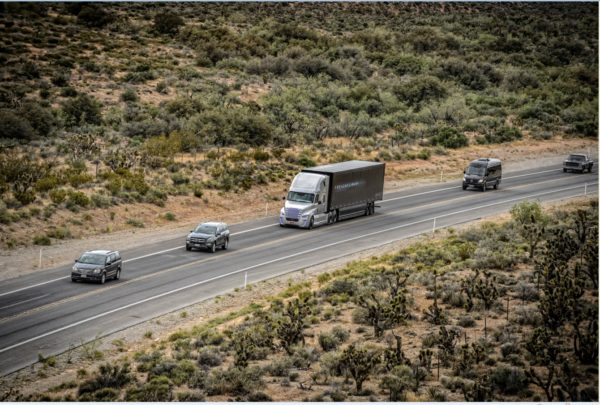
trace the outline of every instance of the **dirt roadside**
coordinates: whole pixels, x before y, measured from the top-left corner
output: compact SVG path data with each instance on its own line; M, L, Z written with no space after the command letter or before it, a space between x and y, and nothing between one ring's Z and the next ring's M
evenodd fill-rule
M231 224L265 217L265 211L271 216L275 216L280 202L274 201L265 207L263 193L274 193L286 185L275 184L236 196L239 200L237 205L244 208L243 213L230 209L224 209L222 205L216 204L212 207L203 207L200 216L193 214L194 208L189 206L187 215L178 215L179 221L146 228L138 228L95 235L81 239L72 239L61 241L51 246L40 246L20 247L9 251L0 249L0 281L71 263L79 253L87 250L105 248L124 250L179 237L183 239L191 227L200 221L212 218L225 221ZM410 162L388 163L388 170L396 174L400 171L407 173L406 178L396 179L398 176L387 179L385 189L389 192L420 185L441 183L460 178L460 172L455 171L457 163L454 157L442 160L434 160L430 163L440 169L440 174L422 174L410 173L411 168L423 162ZM511 156L508 152L502 153L500 149L483 149L479 150L472 151L473 156L489 154L503 159L505 172L530 169L541 166L560 164L564 158L564 153L557 154L555 147L542 149L531 155L531 147L522 150L510 149L516 156ZM590 149L590 141L579 141L569 147L585 147ZM592 143L592 154L596 156L597 143ZM156 207L149 206L136 208L140 210L151 210ZM460 168L464 164L461 160L470 160L471 156L461 159ZM526 149L530 154L525 154Z

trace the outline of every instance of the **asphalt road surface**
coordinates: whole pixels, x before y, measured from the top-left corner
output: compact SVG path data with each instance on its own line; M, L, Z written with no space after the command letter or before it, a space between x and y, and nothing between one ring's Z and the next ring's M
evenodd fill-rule
M598 195L598 173L585 174L563 173L558 165L505 174L499 189L484 192L470 189L463 191L459 182L454 181L404 190L386 194L373 216L356 218L310 230L278 227L276 218L265 218L231 226L232 236L229 250L210 253L184 250L185 235L173 240L122 251L124 263L121 279L104 284L72 283L70 279L70 265L4 281L0 284L0 375L5 375L37 362L39 352L46 356L57 354L80 344L243 286L245 277L251 283L298 270L361 251L432 230L466 222L507 211L516 203L524 200L555 201L583 195Z

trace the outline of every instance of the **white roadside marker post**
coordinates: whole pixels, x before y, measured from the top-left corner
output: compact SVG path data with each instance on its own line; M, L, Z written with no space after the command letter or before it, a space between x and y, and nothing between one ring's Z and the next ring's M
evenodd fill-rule
M432 234L435 233L436 225L436 217L434 217L433 222Z
M245 272L244 275L244 289L246 289L247 285L247 272Z
M42 267L42 249L44 248L40 248L39 259L39 267L37 268L41 269Z

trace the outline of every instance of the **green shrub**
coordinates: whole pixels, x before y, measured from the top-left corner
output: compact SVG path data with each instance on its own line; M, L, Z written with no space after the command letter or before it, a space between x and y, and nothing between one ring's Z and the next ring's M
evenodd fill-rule
M491 376L491 382L495 389L499 390L502 394L513 395L519 394L522 391L528 386L528 381L527 377L522 369L514 367L499 366L492 371Z
M94 178L90 175L86 173L75 173L70 175L69 174L68 180L72 187L77 188L82 185L88 183L92 182Z
M70 127L79 126L83 124L87 124L100 125L102 122L100 107L100 103L92 97L86 94L80 94L75 98L64 102L62 108L65 119L65 124Z
M447 94L446 88L437 77L421 75L405 83L398 85L394 90L397 97L411 106L420 107L422 103L432 100L437 100L445 98Z
M125 401L146 402L164 402L172 400L173 383L165 376L158 376L151 379L146 383L137 387L126 390Z
M143 222L136 219L131 218L126 221L127 224L137 228L142 228L145 226Z
M121 95L121 100L125 102L136 102L139 100L139 96L135 90L131 88L127 88Z
M103 27L114 21L116 17L105 9L104 5L90 3L86 3L86 5L83 5L80 12L77 15L77 22L86 25L90 27L94 27L98 28Z
M135 380L135 377L130 373L129 363L125 363L121 365L114 365L108 363L100 365L97 372L95 373L94 377L84 382L79 386L78 393L80 395L97 391L104 388L118 389L126 385Z
M155 30L160 33L163 34L173 35L178 33L180 28L185 24L182 18L176 14L172 12L168 11L159 12L154 16L154 20L153 22Z
M59 239L66 239L71 237L71 233L69 229L65 227L60 227L51 229L47 232L47 236L52 238Z
M34 138L35 132L33 128L29 122L19 117L13 112L6 110L0 110L0 138L7 138L23 140L30 140Z
M206 391L208 395L224 395L228 394L235 395L247 395L263 387L264 383L261 378L263 372L259 367L253 366L245 368L238 368L232 367L226 370L215 369L210 374L206 382Z
M180 173L175 173L171 175L171 181L172 179L174 185L177 185L188 184L190 181L189 177L186 176Z
M340 343L338 340L333 334L327 333L320 333L318 337L318 340L319 344L323 351L331 351L336 350Z
M35 187L35 189L39 192L46 192L54 189L58 186L59 182L56 176L52 175L51 175L44 177L36 182Z
M485 143L502 143L511 142L522 138L522 133L518 128L514 127L503 126L494 131L493 130L485 134Z
M111 198L102 194L95 193L91 195L91 202L95 207L100 208L107 208L111 206L112 202Z
M82 192L76 191L69 191L68 196L67 204L67 208L78 207L76 206L82 207L86 207L90 205L90 199L87 195Z
M175 221L176 217L172 212L166 212L164 216L166 220L171 221Z
M51 239L46 235L36 235L35 237L34 235L33 241L34 245L48 246L51 245Z
M273 360L270 364L265 367L265 370L269 375L277 377L288 377L290 370L293 366L292 358L285 356L284 358L278 359Z
M459 132L456 128L450 127L436 127L431 131L433 135L430 140L432 145L440 145L447 148L454 148L454 149L463 147L468 146L469 142L467 137L463 133Z
M202 187L200 184L196 184L194 185L193 186L193 195L198 198L202 198L204 194L204 192Z
M165 203L166 202L168 198L167 193L162 190L153 188L146 194L145 199L146 202L154 204L160 207L164 207Z
M212 348L204 348L198 351L198 357L197 361L200 366L215 367L221 365L223 360L220 354Z

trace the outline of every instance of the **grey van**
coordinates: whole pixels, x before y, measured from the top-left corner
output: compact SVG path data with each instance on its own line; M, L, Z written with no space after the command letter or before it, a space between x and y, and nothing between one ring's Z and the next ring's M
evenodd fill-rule
M486 158L481 158L471 162L464 172L462 187L464 191L470 186L481 189L482 191L486 191L489 187L493 186L494 189L497 189L501 182L502 174L502 165L500 159Z
M71 279L73 282L78 281L95 281L104 284L107 279L112 279L119 280L122 268L122 260L119 251L99 250L85 252L76 260L71 273Z

